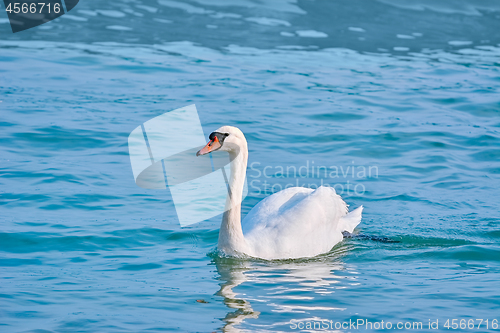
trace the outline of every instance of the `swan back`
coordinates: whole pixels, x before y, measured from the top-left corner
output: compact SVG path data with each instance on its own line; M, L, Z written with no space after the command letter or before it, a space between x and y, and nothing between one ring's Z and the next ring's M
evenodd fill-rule
M330 251L334 245L342 240L342 232L346 227L345 222L342 218L348 213L347 205L336 193L334 189L329 187L320 187L316 190L298 187L294 187L276 193L266 198L257 204L244 219L242 225L244 234L253 256L268 259L297 258L314 256Z

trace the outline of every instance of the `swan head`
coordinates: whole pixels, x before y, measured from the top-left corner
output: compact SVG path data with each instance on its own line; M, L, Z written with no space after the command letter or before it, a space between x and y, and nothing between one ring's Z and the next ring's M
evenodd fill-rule
M218 129L210 134L209 139L210 140L207 145L197 152L196 156L204 155L218 150L238 154L242 147L247 148L247 142L241 130L235 127L231 126L223 126Z

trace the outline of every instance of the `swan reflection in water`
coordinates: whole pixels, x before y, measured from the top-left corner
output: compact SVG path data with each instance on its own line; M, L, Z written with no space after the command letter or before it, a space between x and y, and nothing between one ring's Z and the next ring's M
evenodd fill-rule
M257 319L261 313L253 308L255 307L268 311L281 313L310 314L317 311L330 311L325 317L331 317L331 311L342 311L346 308L331 306L336 303L340 303L334 295L336 290L348 288L358 284L357 279L358 274L353 266L344 264L342 258L349 250L350 245L344 243L334 248L330 253L312 258L295 260L266 261L250 258L221 257L216 252L210 255L220 277L220 290L214 294L222 297L224 303L230 310L223 319L224 324L221 329L224 332L240 332L244 329L237 328L247 319ZM255 287L251 294L238 292L235 288L245 286L245 282ZM276 330L284 326L288 327L289 321L277 323L272 323Z

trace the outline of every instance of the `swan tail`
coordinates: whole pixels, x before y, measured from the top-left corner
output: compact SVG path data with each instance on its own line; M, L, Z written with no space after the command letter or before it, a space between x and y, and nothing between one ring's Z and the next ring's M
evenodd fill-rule
M356 209L350 212L346 215L344 216L340 219L340 223L341 231L346 231L350 233L352 233L357 225L361 222L363 206L361 206Z

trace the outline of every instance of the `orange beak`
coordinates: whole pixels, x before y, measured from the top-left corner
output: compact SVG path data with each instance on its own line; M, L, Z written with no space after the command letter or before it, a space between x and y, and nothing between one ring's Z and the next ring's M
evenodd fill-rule
M204 155L216 150L220 148L221 146L221 145L216 135L214 138L214 139L207 143L207 145L197 152L196 156Z

